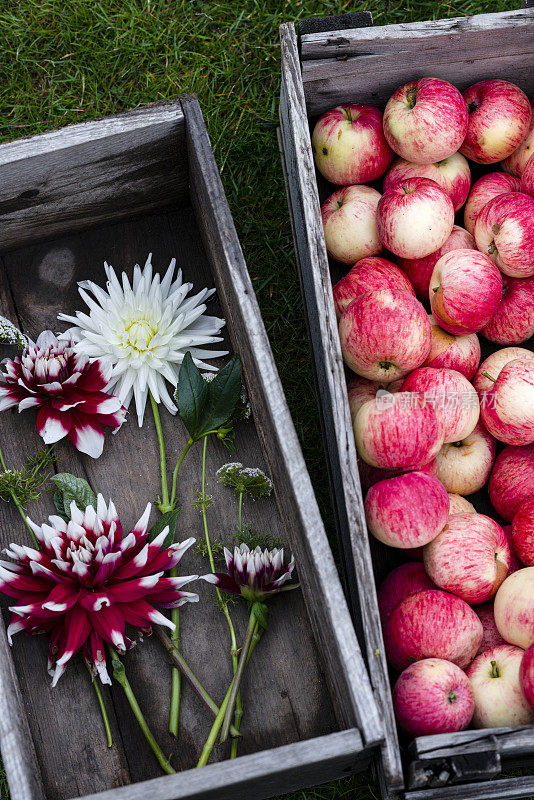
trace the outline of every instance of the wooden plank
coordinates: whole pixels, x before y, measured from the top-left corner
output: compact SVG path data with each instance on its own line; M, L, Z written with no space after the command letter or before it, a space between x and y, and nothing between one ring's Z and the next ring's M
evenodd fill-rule
M303 96L297 45L294 26L287 24L281 26L282 90L280 105L281 128L292 211L297 239L296 248L315 365L318 396L321 411L327 457L344 567L348 576L349 590L355 616L360 613L365 633L363 640L369 673L384 726L386 737L381 752L388 783L395 787L402 787L403 779L377 603L360 487L356 464L356 454L349 413L345 382L320 212L305 101ZM355 570L357 563L359 574L357 583Z
M140 214L168 204L187 191L187 169L183 153L183 116L179 103L174 100L96 121L66 127L60 130L0 145L0 252L33 242Z
M304 596L314 631L343 723L348 726L359 725L365 745L375 744L383 735L378 712L327 539L293 424L291 420L260 313L244 260L196 98L184 98L182 102L186 118L186 130L190 159L192 194L205 246L213 264L220 297L236 350L242 355L264 453L273 478L278 501L290 542L298 561Z
M524 776L511 778L485 781L442 788L432 788L424 790L408 791L403 796L403 800L517 800L521 798L531 800L534 795L534 776Z
M196 287L213 285L209 259L201 243L193 209L183 206L177 211L156 215L24 249L6 257L13 293L19 301L19 313L24 325L33 335L47 324L52 324L59 310L82 308L75 282L83 277L104 283L103 259L130 273L134 263L152 249L155 268L165 269L172 254ZM240 752L248 753L326 734L336 729L335 718L302 598L297 592L291 599L291 614L284 614L288 598L280 597L273 606L271 627L246 672L243 687L245 714ZM79 456L68 444L58 445L58 468L85 476L108 497L114 495L125 526L135 522L148 500L153 500L160 490L156 438L149 410L142 430L138 430L135 417L114 437L110 437L99 460ZM186 686L182 701L180 739L176 742L168 735L169 669L159 643L151 637L124 658L130 679L155 734L177 770L194 767L213 721ZM198 605L185 607L180 619L184 654L215 698L219 699L232 674L226 625L213 600L213 588L200 582L195 588L203 598ZM118 686L111 689L111 699L121 727L116 741L122 741L128 768L127 780L140 780L161 775ZM208 450L208 489L218 500L208 513L213 534L230 545L237 504L231 492L218 486L213 475L221 463L237 458L212 441ZM183 505L178 536L201 536L202 520L191 502L199 485L201 450L195 447L184 464L179 487L179 500ZM284 527L272 498L245 505L245 519L255 527L284 540ZM252 422L239 425L236 439L237 457L245 463L266 468ZM170 467L187 440L186 432L179 420L161 411ZM79 771L85 772L85 793L120 784L116 767L106 765L106 785L91 786L91 771L82 764ZM183 574L208 572L208 565L197 552L189 551L183 562ZM83 735L86 721L66 712L62 723L71 736ZM85 744L85 758L97 760L105 747L99 735ZM246 627L244 607L231 608L240 640ZM214 761L229 757L227 746L214 750ZM212 669L214 652L220 654L216 669ZM215 300L209 313L221 314ZM99 721L92 723L100 735ZM45 702L42 715L49 711Z
M442 57L448 57L452 49L458 59L460 55L477 58L488 55L488 37L494 41L502 55L511 53L532 35L530 28L531 16L522 9L500 13L479 14L474 16L377 26L370 28L357 24L347 26L331 27L326 31L311 31L299 29L302 61L364 55L372 55L408 52L425 59L430 52L437 53ZM332 17L333 25L341 17ZM447 53L442 52L445 45Z
M496 746L503 757L534 756L534 726L525 726L518 728L499 728L480 730L467 730L451 734L443 734L416 738L410 745L410 752L419 759L423 760L450 756L460 752L467 753L481 751L490 744Z
M102 722L88 674L80 664L76 663L53 690L50 685L51 680L46 671L49 637L18 634L14 639L10 654L28 718L47 800L109 788L109 775L113 775L113 786L129 781L126 761L108 690L104 687L103 692L110 719L115 746L111 749L107 748ZM0 442L8 465L19 469L23 464L25 454L42 449L42 441L35 431L35 414L20 414L13 410L0 414ZM28 535L13 504L0 502L0 548L14 541L29 544ZM6 263L2 260L0 278L0 312L27 330L23 316L19 314ZM30 504L29 516L43 522L54 509L50 499L45 494ZM34 745L31 741L18 753L19 760L31 759ZM17 776L7 772L10 788L15 798L18 791ZM1 602L5 621L11 616L5 609L14 602L3 596ZM23 261L19 271L32 281L27 261ZM23 791L20 799L29 797Z
M275 795L322 783L334 777L343 777L368 765L369 752L364 750L360 734L355 728L319 738L242 757L235 760L163 778L108 792L86 796L79 800L182 800L262 800Z
M534 56L534 36L532 32L533 9L524 9L503 15L506 19L502 28L496 28L491 35L495 45L488 51L488 31L469 28L471 18L466 18L467 32L443 33L438 36L431 36L433 23L420 23L425 34L412 40L409 34L410 26L387 26L383 29L363 29L343 33L343 43L328 46L344 47L345 40L349 41L348 47L354 47L356 54L304 60L302 64L302 75L308 115L313 117L342 102L356 102L383 105L399 85L414 79L431 75L450 81L461 90L489 75L515 82L530 96L534 90L534 77L531 70L525 69L525 64L531 63ZM469 52L469 61L465 59L465 52ZM384 35L373 32L387 31ZM445 28L449 21L442 21ZM362 36L361 45L357 43Z

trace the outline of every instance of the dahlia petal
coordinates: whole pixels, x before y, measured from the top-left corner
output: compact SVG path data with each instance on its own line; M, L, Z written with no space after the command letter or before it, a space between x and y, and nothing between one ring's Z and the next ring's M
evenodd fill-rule
M213 573L208 575L199 576L199 578L217 586L222 590L234 594L241 594L240 588L234 580L230 576L223 573Z
M152 589L158 585L163 572L119 582L111 588L110 593L116 603L126 603L143 598L145 595L149 594Z
M105 439L103 430L101 425L90 422L86 416L80 412L76 411L72 413L73 419L73 424L67 436L76 449L88 455L93 458L98 458L102 453Z
M103 592L92 592L84 594L81 596L79 601L81 606L88 611L93 612L99 612L105 607L110 607L112 604L111 593L102 591Z
M26 630L27 626L26 622L20 618L10 623L6 631L9 644L12 646L12 637L17 633Z
M103 607L99 612L87 612L93 628L104 640L110 643L120 651L124 652L127 648L124 640L125 620L121 609L114 605L107 607Z
M30 396L31 397L26 397L22 399L19 403L18 408L19 413L30 408L40 406L42 401L38 397ZM0 402L0 411L5 409L2 408Z
M51 330L43 330L39 335L36 342L37 349L43 349L47 347L54 347L58 345L58 340Z
M147 530L151 511L151 505L150 501L147 505L143 514L132 529L132 533L137 537L145 534Z
M79 593L73 584L62 583L55 586L49 594L46 600L42 605L42 608L57 613L67 611L75 605L79 597Z
M6 386L0 386L0 412L4 411L16 406L19 402L19 394L17 390L14 390Z
M111 680L107 671L107 668L105 654L105 646L101 637L93 630L90 636L90 646L92 661L102 683L111 685Z
M72 424L72 418L70 412L59 412L50 407L41 407L37 417L37 432L43 439L46 444L52 444L64 438L70 431Z
M122 405L118 397L104 393L105 392L85 391L83 398L83 406L79 409L82 413L104 415L114 414L120 410Z
M11 572L0 565L0 587L1 591L9 596L17 598L22 598L26 597L28 592L39 592L48 593L50 590L50 582L42 579L36 578L30 573Z

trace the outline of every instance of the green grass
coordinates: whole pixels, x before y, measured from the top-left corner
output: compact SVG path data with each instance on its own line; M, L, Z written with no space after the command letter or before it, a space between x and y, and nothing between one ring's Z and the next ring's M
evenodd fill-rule
M278 26L285 21L313 16L370 10L377 25L511 9L519 6L519 0L490 2L378 2L360 3L307 0L181 0L2 0L0 12L0 142L75 123L189 92L198 94L280 373L327 528L332 532L325 464L314 394L310 360L276 138L279 73ZM290 795L291 800L371 800L379 795L366 775ZM0 777L1 800L7 799L7 790Z

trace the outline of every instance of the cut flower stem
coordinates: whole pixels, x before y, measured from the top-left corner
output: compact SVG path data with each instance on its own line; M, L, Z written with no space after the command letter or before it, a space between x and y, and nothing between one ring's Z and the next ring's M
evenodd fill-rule
M146 739L164 772L168 774L175 774L175 770L171 766L169 761L165 756L151 732L137 701L135 695L127 678L124 665L113 648L108 643L108 648L112 662L114 679L121 684L131 708Z
M240 684L248 658L248 656L256 624L256 619L253 610L251 610L244 642L241 651L238 664L230 690L230 695L228 700L221 731L221 743L227 740L230 729L230 723L239 690Z
M40 546L34 533L28 522L26 514L22 505L17 497L14 492L10 492L11 496L16 507L23 521L25 526L30 534L33 543L36 549L40 549ZM0 463L5 473L8 469L6 464L4 458L1 448L0 449Z
M95 690L105 729L108 748L112 747L113 742L112 739L111 729L100 686L97 678L94 677L92 670L88 662L84 658L84 661L91 677L92 684Z

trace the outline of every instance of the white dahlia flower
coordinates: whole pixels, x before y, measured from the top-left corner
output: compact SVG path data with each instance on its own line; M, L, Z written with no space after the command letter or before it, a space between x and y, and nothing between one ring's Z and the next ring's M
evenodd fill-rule
M131 285L125 272L120 283L113 268L104 263L107 279L106 290L89 280L79 282L79 292L89 309L88 314L77 311L75 316L60 314L58 319L75 324L65 333L72 338L77 352L86 355L91 359L109 359L114 367L106 390L119 398L126 409L134 396L139 426L143 423L144 413L149 390L157 403L162 403L173 415L178 411L166 387L166 381L176 388L180 366L185 355L189 350L198 368L212 370L217 369L202 359L225 356L228 351L206 350L203 346L223 341L219 334L225 323L223 319L206 315L206 301L216 289L203 289L196 296L186 297L193 287L192 283L183 283L181 269L173 281L176 261L173 257L164 276L153 274L150 254L143 270L136 264Z

